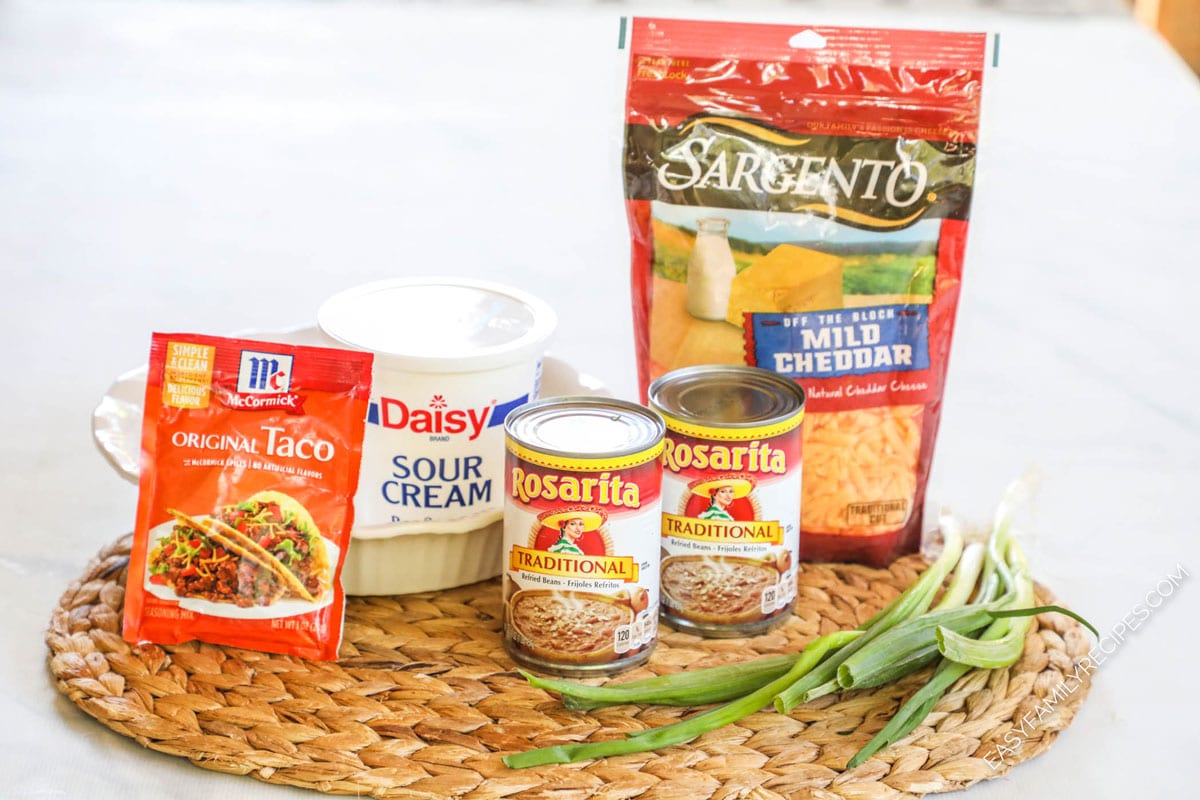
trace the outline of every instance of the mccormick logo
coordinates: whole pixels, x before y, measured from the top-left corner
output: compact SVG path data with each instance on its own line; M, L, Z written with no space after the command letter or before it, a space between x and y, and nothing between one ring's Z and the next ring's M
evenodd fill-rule
M306 397L289 391L293 366L293 356L275 353L243 350L241 354L236 389L232 391L220 386L215 386L214 391L222 403L229 408L249 411L281 409L290 414L299 415L304 413L303 404Z
M427 434L435 441L449 441L451 435L466 434L470 441L476 440L485 429L502 425L507 413L529 401L528 394L503 403L492 401L487 405L475 408L453 408L443 394L436 394L423 406L392 397L384 397L371 401L368 412L367 423L394 430L406 430L414 433Z
M289 391L294 356L280 354L247 350L242 350L238 375L237 392L243 394L281 394Z

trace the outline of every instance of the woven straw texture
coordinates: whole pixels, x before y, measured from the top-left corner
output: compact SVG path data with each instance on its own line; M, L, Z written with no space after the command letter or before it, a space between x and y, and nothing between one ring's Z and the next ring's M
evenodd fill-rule
M554 697L523 682L500 645L501 598L496 580L442 592L393 597L351 598L340 661L323 663L204 644L133 648L120 638L120 624L130 536L103 550L62 596L46 637L57 687L88 715L151 749L187 758L200 767L331 793L426 799L643 798L822 798L903 798L954 790L1007 772L1014 764L1042 753L1071 721L1091 685L1078 665L1090 646L1079 624L1058 615L1042 615L1031 629L1021 661L1006 670L969 672L948 692L918 729L855 770L844 771L845 764L928 676L929 669L882 688L828 696L784 716L765 710L677 748L566 765L509 771L499 760L502 754L550 744L621 737L625 732L677 720L685 709L625 705L587 713L565 710ZM857 625L916 579L925 562L913 555L884 570L848 565L804 565L796 613L785 625L753 639L706 640L666 629L649 664L619 677L626 680L799 649L813 636Z

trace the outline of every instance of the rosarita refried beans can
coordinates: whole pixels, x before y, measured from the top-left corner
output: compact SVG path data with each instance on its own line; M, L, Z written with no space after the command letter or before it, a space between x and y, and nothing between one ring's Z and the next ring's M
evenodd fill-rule
M761 632L784 618L794 608L800 543L801 479L801 438L805 398L803 390L791 380L755 367L702 365L669 372L649 386L649 406L660 413L666 424L663 491L661 589L663 619L677 629L711 637L739 637Z
M656 413L639 405L605 398L551 398L517 408L506 417L506 452L503 585L505 647L514 660L525 666L559 675L578 676L615 673L647 661L656 642L659 611L659 587L663 422Z

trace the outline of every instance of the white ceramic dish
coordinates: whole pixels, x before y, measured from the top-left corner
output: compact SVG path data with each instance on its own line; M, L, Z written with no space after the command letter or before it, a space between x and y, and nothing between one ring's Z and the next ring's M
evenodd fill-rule
M343 569L342 582L347 592L354 595L399 594L442 589L492 578L501 571L502 529L500 509L469 517L441 522L412 522L355 528ZM121 476L134 483L138 482L142 417L147 369L144 364L117 377L93 411L92 434L100 451ZM550 355L543 362L541 396L573 395L610 396L608 388L597 379ZM286 330L237 332L235 336L263 341L331 347L341 346L313 325Z

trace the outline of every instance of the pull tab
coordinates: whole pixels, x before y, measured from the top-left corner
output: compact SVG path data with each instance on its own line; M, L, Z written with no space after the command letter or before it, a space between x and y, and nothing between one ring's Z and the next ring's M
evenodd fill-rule
M825 48L827 43L827 39L813 29L806 29L793 35L788 41L789 46L796 49L816 50Z

